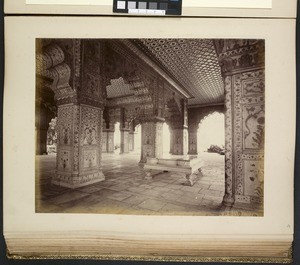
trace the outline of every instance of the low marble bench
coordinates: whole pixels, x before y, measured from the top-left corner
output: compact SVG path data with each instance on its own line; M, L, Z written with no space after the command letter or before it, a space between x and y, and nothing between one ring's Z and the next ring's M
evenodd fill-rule
M152 170L161 171L173 172L182 173L186 175L186 181L184 185L193 186L196 181L201 173L202 160L194 156L183 156L185 157L155 158L148 158L144 165L144 169L146 173L146 179L152 179L151 172Z

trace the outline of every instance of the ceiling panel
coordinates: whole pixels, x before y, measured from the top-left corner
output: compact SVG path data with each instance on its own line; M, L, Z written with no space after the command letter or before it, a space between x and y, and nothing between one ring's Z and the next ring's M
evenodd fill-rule
M211 39L140 39L138 40L134 40L135 44L157 63L178 83L185 89L189 91L194 97L193 99L189 99L189 105L199 105L220 103L224 101L224 89L223 82L217 56L213 42Z
M113 98L129 96L134 94L134 91L130 89L130 85L129 84L125 84L124 80L121 76L121 78L111 80L111 85L110 85L106 87L107 93L107 98Z

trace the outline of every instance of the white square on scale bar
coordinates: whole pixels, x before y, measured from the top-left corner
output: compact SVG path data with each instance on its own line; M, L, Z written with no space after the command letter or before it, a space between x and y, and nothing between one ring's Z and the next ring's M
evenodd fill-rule
M124 1L117 1L117 9L125 9L126 2Z

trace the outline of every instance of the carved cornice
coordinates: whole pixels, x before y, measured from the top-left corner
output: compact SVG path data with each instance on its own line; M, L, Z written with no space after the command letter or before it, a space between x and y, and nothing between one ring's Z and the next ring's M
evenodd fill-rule
M150 95L141 96L137 96L133 95L135 96L129 96L125 97L108 99L106 102L108 107L119 107L134 104L142 104L151 103L152 101L152 99Z
M220 39L215 41L215 46L219 56L219 61L223 75L229 75L238 72L246 70L260 67L264 67L265 63L265 45L264 40L239 40L241 39L233 40L224 40Z

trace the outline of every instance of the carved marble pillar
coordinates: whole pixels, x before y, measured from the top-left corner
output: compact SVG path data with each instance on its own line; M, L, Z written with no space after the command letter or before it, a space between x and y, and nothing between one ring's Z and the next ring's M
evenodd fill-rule
M65 40L53 40L53 43L45 45L36 58L36 72L40 75L52 80L51 88L54 92L57 105L57 131L58 135L57 142L57 158L56 173L52 180L52 184L73 188L84 186L104 180L101 160L102 148L103 107L104 103L105 93L103 50L103 41L97 40L63 39ZM67 50L67 56L64 55ZM83 64L85 67L81 68Z
M231 207L234 203L259 204L263 203L264 177L264 126L265 122L264 99L265 87L264 40L217 40L216 46L225 86L225 174L225 192L223 204Z
M172 141L171 139L172 147L172 153L170 154L177 155L186 155L188 150L188 133L187 128L172 128L169 130L173 132L171 133Z
M160 121L154 120L156 121L151 121L143 122L142 125L142 147L141 158L140 163L145 163L147 159L147 157L158 158L156 157L161 157L163 154L163 135L162 131L163 127L163 121L158 120Z
M129 131L131 130L122 128L120 131L121 137L120 150L120 154L127 153L129 153Z
M102 137L102 108L80 104L67 104L58 106L57 128L58 132L57 155L57 169L55 177L52 180L52 184L58 185L71 188L76 188L98 182L104 180L104 176L102 172L101 161L101 157L102 149L101 145Z
M198 126L189 126L188 131L188 141L189 145L188 146L188 154L193 155L198 155L197 144L198 146L197 138Z
M172 154L173 154L174 145L173 140L173 131L170 127L169 129L170 133L170 149L169 153Z
M170 153L174 155L187 155L188 149L188 130L187 132L188 125L188 121L187 100L185 99L181 99L180 104L176 104L177 109L174 111L175 108L173 108L173 115L171 116L170 125L170 136L171 138L170 143L171 145L170 150L171 148Z
M108 144L107 143L108 135L108 131L107 129L103 129L102 134L102 153L107 153L108 149L107 151Z
M130 131L128 137L129 135L129 149L130 153L132 151L134 151L135 147L134 136L135 138L135 132Z
M107 152L110 153L114 153L114 130L108 130L107 133Z

